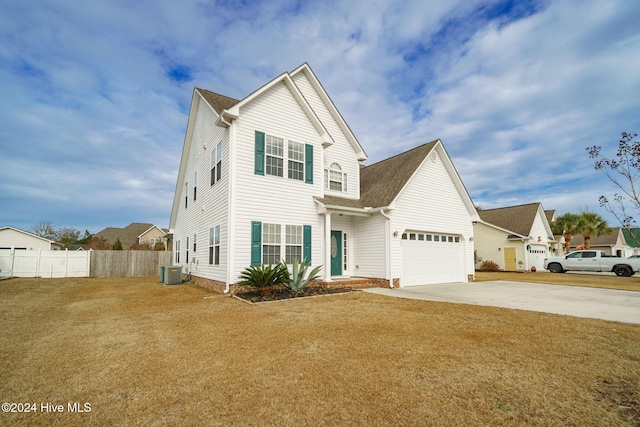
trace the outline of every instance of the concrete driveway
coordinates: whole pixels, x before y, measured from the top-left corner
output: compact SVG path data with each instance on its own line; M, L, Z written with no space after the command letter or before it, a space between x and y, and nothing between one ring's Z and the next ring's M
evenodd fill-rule
M366 289L367 292L378 294L405 298L444 302L500 307L533 311L640 324L640 292L569 286L503 281L458 283L415 286L397 289L386 289L376 288Z

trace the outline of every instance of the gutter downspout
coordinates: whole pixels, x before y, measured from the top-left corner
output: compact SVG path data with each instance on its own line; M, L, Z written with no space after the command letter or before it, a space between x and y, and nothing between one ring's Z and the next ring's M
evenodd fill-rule
M386 212L385 214L384 208L380 208L380 212L383 217L386 218L385 227L385 256L386 260L385 265L385 272L386 278L389 282L389 288L393 288L393 280L391 277L391 238L390 223L391 219Z
M235 268L235 239L231 237L235 235L235 180L232 171L235 171L235 127L232 122L227 122L224 118L223 113L219 117L221 121L229 126L228 171L228 193L227 226L227 278L224 293L226 294L230 293L230 286L233 279L232 275Z

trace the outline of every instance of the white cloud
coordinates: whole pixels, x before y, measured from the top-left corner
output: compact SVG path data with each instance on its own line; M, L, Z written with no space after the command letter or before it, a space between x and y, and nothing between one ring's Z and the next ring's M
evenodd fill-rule
M373 2L298 2L283 0L245 5L241 2L161 1L126 2L65 0L54 2L6 2L0 5L0 88L6 96L0 102L0 157L29 171L27 175L14 168L0 168L0 187L9 189L16 210L32 204L61 203L20 216L28 225L44 219L94 230L141 220L167 225L193 85L240 99L281 73L308 61L373 161L441 137L473 198L485 204L531 202L534 196L565 205L597 204L597 194L607 191L606 181L595 175L583 147L616 142L619 132L639 128L640 84L637 69L640 64L640 6L624 1L472 2L377 1ZM0 221L17 221L8 215Z

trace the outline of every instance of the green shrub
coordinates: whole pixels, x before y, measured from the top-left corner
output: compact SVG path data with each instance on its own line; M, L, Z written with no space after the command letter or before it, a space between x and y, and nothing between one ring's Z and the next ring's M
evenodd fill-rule
M275 265L250 266L241 273L239 277L242 280L237 283L240 285L249 286L261 289L265 289L274 285L286 283L289 279L289 274L285 264L280 263Z
M478 269L478 271L487 272L495 272L500 271L500 268L498 264L492 261L488 260L487 260L483 262L482 263Z
M296 296L300 294L309 283L319 277L319 272L322 266L318 266L311 270L307 276L307 271L311 264L304 259L299 264L297 259L294 259L293 262L291 274L288 279L283 285L288 288L291 293Z

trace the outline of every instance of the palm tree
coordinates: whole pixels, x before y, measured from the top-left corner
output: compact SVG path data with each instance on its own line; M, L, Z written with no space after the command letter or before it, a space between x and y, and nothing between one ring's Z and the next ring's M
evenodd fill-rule
M606 220L596 213L590 212L582 212L580 215L580 224L581 222L580 231L584 238L584 243L585 249L589 249L591 237L603 235L611 233L611 230L608 225Z
M565 240L565 253L569 253L570 249L571 240L573 236L582 232L581 215L570 213L566 213L556 218L555 222L552 223L552 230L554 234L562 234Z

